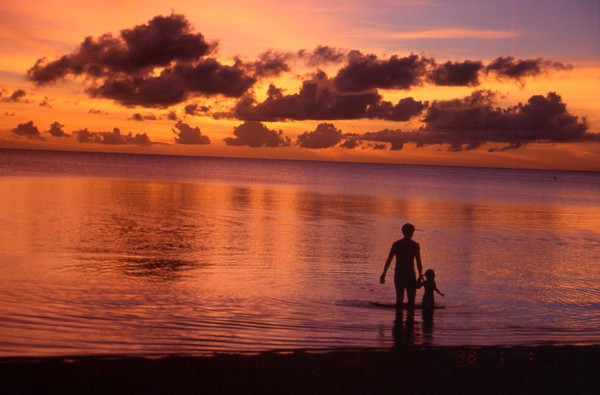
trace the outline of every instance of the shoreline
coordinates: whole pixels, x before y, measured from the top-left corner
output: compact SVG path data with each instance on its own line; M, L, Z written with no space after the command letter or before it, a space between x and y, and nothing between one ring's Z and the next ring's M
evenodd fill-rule
M200 392L237 393L291 392L304 393L386 393L390 392L439 393L559 393L600 394L600 345L586 346L544 346L454 346L404 346L387 350L365 350L281 351L252 354L216 354L212 356L195 356L175 355L159 357L142 357L114 355L54 357L14 357L0 358L0 387L11 393L38 393L42 392L71 393L149 393L196 393Z

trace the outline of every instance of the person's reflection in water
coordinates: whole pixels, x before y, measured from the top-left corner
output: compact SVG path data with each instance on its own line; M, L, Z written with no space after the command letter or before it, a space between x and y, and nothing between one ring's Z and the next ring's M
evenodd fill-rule
M407 315L406 322L403 322L403 309L396 309L396 314L394 324L392 330L392 335L394 342L394 347L398 348L399 347L415 344L415 329L414 310L408 310Z
M422 310L423 327L422 332L423 330L423 345L427 345L431 344L432 340L433 328L433 309L429 310Z

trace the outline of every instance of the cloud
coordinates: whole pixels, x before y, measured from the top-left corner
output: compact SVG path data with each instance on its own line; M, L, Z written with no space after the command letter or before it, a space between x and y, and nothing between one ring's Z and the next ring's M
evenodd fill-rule
M175 111L170 111L167 115L167 119L170 120L174 121L178 120L178 119L177 115Z
M277 52L272 50L260 54L258 60L252 63L251 68L254 73L257 77L274 77L290 70L289 62L293 56L291 53Z
M392 56L388 59L381 60L374 54L364 55L360 52L355 50L348 53L348 64L340 69L337 74L333 79L333 84L339 91L348 92L362 92L377 89L396 89L407 90L414 86L420 85L429 65L434 61L431 59L422 57L414 54L401 58L395 55Z
M107 112L103 112L102 110L91 108L93 109L89 109L88 113L93 114L99 114L108 115L108 113Z
M210 110L210 106L202 106L196 103L191 104L187 105L184 108L184 112L188 115L198 116L202 115L206 115L208 114Z
M28 121L30 122L20 124L16 127L12 129L12 133L16 135L25 137L30 138L35 138L45 140L41 136L38 128L34 125L33 121Z
M376 143L389 143L390 145L390 150L394 151L402 149L407 140L404 133L399 130L384 129L376 132L366 132L361 134L355 133L345 134L344 137L347 141L354 141L359 142L366 141ZM379 150L383 144L377 144ZM354 144L355 148L358 144ZM387 147L385 144L382 147Z
M129 29L122 30L116 38L110 32L97 38L88 36L74 53L65 55L54 61L49 62L43 58L38 60L34 66L27 72L28 77L39 85L55 81L68 75L85 75L91 77L98 77L107 76L115 73L138 74L144 74L156 67L164 67L175 61L190 61L214 51L215 45L206 42L201 33L192 33L188 20L182 15L172 14L168 16L157 16L145 24Z
M247 67L238 62L231 66L222 65L214 59L210 58L197 61L193 64L178 64L164 69L157 75L134 76L120 75L107 78L98 84L94 84L87 88L87 92L94 97L110 98L123 105L128 106L140 105L147 107L164 107L185 101L192 95L196 94L206 96L221 95L231 97L239 97L249 89L257 80L253 77L249 76L246 72Z
M228 137L222 140L228 145L235 146L264 147L279 147L290 146L291 142L289 137L283 136L283 132L281 130L277 131L269 129L263 124L261 122L253 121L245 121L244 123L235 127L233 131L234 137Z
M360 141L356 138L350 137L348 139L347 137L344 141L340 143L340 147L348 149L353 149L359 146L360 145Z
M13 92L13 93L7 96L6 97L5 92L2 88L2 90L0 90L0 102L18 102L22 101L21 99L26 96L26 92L22 89L18 89L14 91Z
M434 101L428 109L423 121L424 125L420 130L403 132L399 130L386 129L375 132L344 134L343 139L389 144L391 150L400 150L405 143L414 143L419 147L435 144L448 145L448 151L473 150L487 143L498 143L506 145L489 149L490 152L521 148L530 143L600 141L600 134L588 133L586 119L580 119L568 111L560 96L552 91L545 96L539 95L531 96L527 102L504 108L496 107L496 95L489 91L476 91L466 97L452 100Z
M521 59L517 60L512 57L500 57L484 66L483 62L478 60L448 61L438 65L434 59L413 54L405 57L392 56L387 59L381 59L372 54L365 55L358 51L350 51L348 55L348 64L340 69L332 80L334 87L340 92L364 92L382 89L409 90L413 87L423 85L426 81L439 86L478 86L480 74L494 74L501 79L511 79L520 80L524 77L536 76L551 69L560 70L570 70L572 66L540 58L536 59Z
M332 47L329 46L319 45L311 52L303 49L303 50L298 51L297 56L302 59L310 66L316 66L341 63L345 60L347 55L347 51Z
M449 61L440 65L436 65L428 76L429 80L436 85L443 86L475 86L479 85L479 73L483 68L483 62L467 60L462 62L451 62Z
M154 120L158 120L158 119L155 114L150 113L143 115L139 113L134 113L130 119L129 117L129 120L142 121L149 120L153 121Z
M298 146L305 148L316 149L333 147L340 143L342 136L342 131L338 129L331 123L322 123L317 126L315 130L311 132L304 132L297 137Z
M171 129L175 135L174 139L176 144L193 145L203 145L210 144L210 138L207 136L202 134L198 127L193 128L187 124L182 122L183 121L178 121L175 125L175 129Z
M40 105L38 106L45 107L52 108L52 107L49 102L51 100L48 97L44 97L44 100L38 104Z
M500 78L510 78L518 80L524 77L537 75L542 73L549 69L562 70L568 70L572 69L572 65L565 65L559 62L554 62L549 60L545 60L541 58L533 59L518 60L511 56L504 57L499 57L487 65L485 68L485 73L494 73Z
M213 114L217 117L226 116L244 120L266 121L289 120L321 120L360 119L365 118L404 121L420 114L422 110L426 107L426 103L418 102L411 98L402 99L395 105L390 102L382 100L381 96L375 91L356 93L340 93L333 87L330 79L322 71L315 74L311 80L304 81L298 93L285 95L283 90L271 85L268 90L266 99L258 104L252 95L246 95L236 104L231 113L225 114Z
M52 61L43 58L38 60L27 72L28 78L40 86L71 76L84 76L88 84L86 92L93 97L100 97L112 99L125 106L140 105L150 107L164 107L184 101L190 96L197 95L211 96L218 94L231 97L240 97L257 79L248 73L249 66L238 60L232 65L223 65L213 58L204 57L214 52L216 44L206 42L202 34L193 32L188 21L183 15L172 14L168 16L157 16L145 24L121 31L117 37L109 33L96 38L87 37L75 52Z
M83 143L96 143L110 145L135 145L144 146L151 145L152 143L146 133L133 135L130 133L126 135L122 134L118 128L114 128L112 132L91 132L86 128L74 132L78 142Z
M582 141L593 139L595 135L587 134L587 122L569 113L560 96L554 92L550 92L546 96L538 95L531 96L525 104L519 104L505 108L493 107L496 97L490 91L477 91L463 99L434 102L428 110L424 120L426 129L443 136L448 135L455 139L454 144L467 144L467 148L480 146L483 142L526 143L537 141L563 142Z
M366 109L365 114L365 118L372 118L396 121L407 121L416 116L422 113L423 110L428 107L428 102L415 101L411 96L400 100L394 106L391 102L382 100Z
M64 132L63 127L64 129L64 125L60 124L59 122L55 121L50 125L50 129L47 132L51 134L52 136L57 137L70 137L71 135Z

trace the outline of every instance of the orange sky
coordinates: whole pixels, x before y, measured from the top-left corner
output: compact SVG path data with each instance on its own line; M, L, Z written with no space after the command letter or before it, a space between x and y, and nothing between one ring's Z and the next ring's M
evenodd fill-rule
M437 2L429 1L323 2L225 1L212 4L186 0L173 6L160 2L124 1L55 1L19 1L0 5L3 24L0 30L0 148L22 148L247 157L587 170L600 171L600 96L600 5L594 1L582 1L574 5L566 1L534 2ZM86 36L92 36L97 44L104 33L112 34L111 46L135 57L139 48L125 45L121 30L153 25L155 16L169 17L182 16L191 36L201 33L206 43L218 42L218 49L187 59L174 58L164 63L124 70L79 48ZM235 68L254 82L231 95L223 86L214 91L182 85L187 94L168 103L150 104L140 97L134 105L110 92L90 93L92 88L112 79L119 82L142 78L149 80L181 65L196 65L210 58L217 62L220 69ZM317 98L317 110L307 114L297 112L298 102L284 113L261 111L270 84L282 89L284 99L299 95L303 82L314 81L318 69L328 76L317 83L320 92L330 93L343 102L367 94L378 95L362 112L349 114L345 103L335 112ZM251 147L238 137L234 146L223 141L234 136L233 131L246 120L260 121L274 139L281 130L279 147ZM46 64L66 55L73 66L69 71L47 82L34 81L26 75L40 58L47 58ZM138 145L129 140L116 144L83 141L76 132L86 128L90 133L111 132L116 127L122 135L145 134L152 145ZM425 104L406 121L368 111L387 102L394 105L406 97ZM478 62L478 70L468 82L435 80L436 73L450 60L457 68L467 61ZM177 121L210 138L210 144L176 144ZM286 69L261 75L255 62L267 51L274 51L286 65ZM394 59L405 60L415 53L425 70L408 84ZM339 135L325 148L308 148L321 142L316 128L323 123L332 124ZM342 56L333 63L296 55L303 49L307 55L321 45ZM232 110L240 100L251 95L255 98L252 119ZM467 103L466 97L479 90L494 92L493 101ZM389 129L404 146L393 150L394 142L365 134ZM543 108L522 109L514 106L540 94ZM490 65L499 58L511 56L513 63L499 71ZM56 121L70 137L53 137L47 132ZM91 69L99 64L107 68L100 77L89 70L76 75L76 66ZM565 110L551 109L549 92L556 92ZM193 115L184 110L189 104L210 108ZM484 118L470 118L472 108L487 108ZM353 137L358 143L353 149L340 147ZM142 55L147 57L159 49L148 47ZM30 123L40 132L18 126ZM534 64L538 68L523 72L523 67ZM362 57L348 55L351 50L360 51ZM304 146L298 137L308 131ZM453 142L459 144L460 150L449 150ZM255 123L248 133L260 133ZM474 150L467 146L475 140ZM459 98L460 104L449 104Z

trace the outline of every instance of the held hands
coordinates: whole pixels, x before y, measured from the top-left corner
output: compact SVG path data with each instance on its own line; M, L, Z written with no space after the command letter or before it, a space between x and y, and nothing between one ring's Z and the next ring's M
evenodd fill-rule
M380 277L380 284L384 284L385 282L385 274L382 274Z

